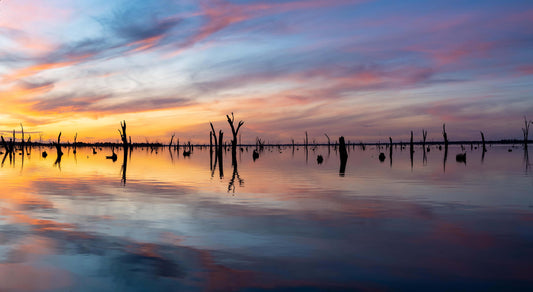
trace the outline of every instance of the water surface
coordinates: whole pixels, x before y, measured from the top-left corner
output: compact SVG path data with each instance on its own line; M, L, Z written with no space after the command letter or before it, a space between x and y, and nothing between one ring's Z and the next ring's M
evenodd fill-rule
M395 148L391 160L389 149L350 147L346 170L341 174L338 152L332 147L266 148L254 162L251 147L237 153L237 167L232 166L231 151L225 152L221 168L207 149L195 148L189 158L174 150L138 148L125 156L120 148L116 162L105 158L112 149L99 149L95 155L90 148L66 149L60 163L56 163L55 150L47 147L48 157L43 159L40 148L31 148L31 154L6 157L0 172L0 291L261 291L273 289L294 291L397 290L442 291L533 290L533 177L526 152L519 146L493 146L483 155L479 149L466 148L467 163L456 162L455 155L462 152L459 146L451 146L447 154L432 145L426 153L416 146L412 161L408 149ZM386 154L385 162L378 161L380 151ZM317 154L325 157L322 164L317 163Z

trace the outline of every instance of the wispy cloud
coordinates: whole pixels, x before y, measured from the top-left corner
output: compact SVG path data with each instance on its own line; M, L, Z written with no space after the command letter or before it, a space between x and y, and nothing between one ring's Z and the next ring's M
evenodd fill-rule
M68 114L87 113L99 113L103 114L110 113L134 113L162 109L169 109L188 106L194 103L190 99L175 97L146 97L139 99L127 99L112 95L96 95L90 93L86 95L56 96L51 98L31 100L27 103L31 104L30 110L37 112L48 113L64 113Z

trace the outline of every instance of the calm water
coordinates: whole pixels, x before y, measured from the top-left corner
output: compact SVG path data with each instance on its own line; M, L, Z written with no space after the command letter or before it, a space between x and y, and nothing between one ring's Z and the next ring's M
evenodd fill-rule
M273 289L294 291L395 290L446 291L533 290L533 169L528 168L525 153L521 147L494 146L482 157L481 151L467 149L467 164L456 162L455 155L462 150L452 146L444 163L444 152L432 147L425 161L422 149L417 146L411 166L409 151L395 149L391 163L388 150L383 149L387 157L383 163L378 160L379 150L369 146L365 151L350 148L345 174L340 176L338 152L326 147L304 150L267 148L254 163L251 150L238 153L238 169L232 167L230 151L224 156L222 177L218 165L211 171L209 151L195 148L190 158L164 148L157 151L134 150L127 159L125 175L121 149L116 162L106 159L112 150L104 149L93 155L92 149L65 150L60 164L55 164L55 150L50 148L48 158L42 158L37 147L27 156L17 155L11 164L8 157L0 170L0 291L261 291ZM324 162L319 166L315 158L323 154Z

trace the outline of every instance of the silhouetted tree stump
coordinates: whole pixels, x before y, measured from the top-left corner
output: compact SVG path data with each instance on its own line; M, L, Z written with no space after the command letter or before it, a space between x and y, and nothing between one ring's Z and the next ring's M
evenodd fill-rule
M344 175L347 161L348 156L345 143L345 140L343 136L342 135L339 139L339 146L340 164L340 168L339 173L342 177Z
M456 161L461 163L465 163L466 165L466 153L459 153L461 154L457 154L456 157Z
M486 146L484 135L482 131L480 131L481 136L482 138L482 142L483 152L486 152L487 151Z
M448 138L445 128L445 124L443 124L443 132L442 132L444 140L445 147L446 151L448 147Z
M123 146L124 148L128 148L130 143L128 142L126 130L126 124L125 120L121 122L121 129L123 130L118 130L121 137L122 143L123 141ZM130 139L131 141L131 138Z
M233 113L230 114L233 116L226 115L227 119L232 131L233 138L231 142L232 144L232 163L235 164L236 162L236 158L237 140L237 136L240 128L244 123L244 121L239 121L237 126L235 128L234 121L234 117Z

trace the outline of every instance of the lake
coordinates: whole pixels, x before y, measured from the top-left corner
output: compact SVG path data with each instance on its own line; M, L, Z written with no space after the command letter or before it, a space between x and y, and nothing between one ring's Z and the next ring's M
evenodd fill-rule
M7 157L0 168L0 291L258 291L273 290L296 291L380 291L384 290L425 291L533 291L533 170L522 146L491 146L485 154L479 149L466 148L466 163L456 161L456 154L463 152L459 146L451 145L445 161L443 151L432 145L427 154L417 145L411 161L409 149L394 148L391 160L388 149L350 147L345 171L340 173L339 153L332 147L267 147L254 162L251 146L237 153L238 168L232 166L231 151L225 152L222 167L211 158L209 149L196 147L188 158L169 148L137 148L127 155L117 148L117 161L106 159L112 149L78 148L76 154L66 147L60 163L56 163L55 149L33 147L30 155ZM381 151L387 156L382 163L378 157ZM43 149L49 153L47 159L40 156ZM317 155L322 155L323 163L317 164Z

